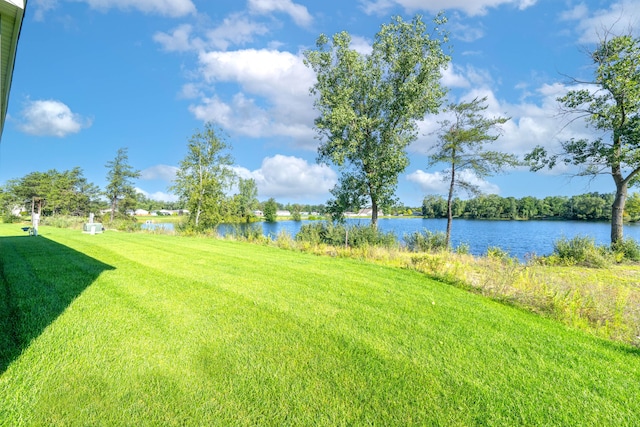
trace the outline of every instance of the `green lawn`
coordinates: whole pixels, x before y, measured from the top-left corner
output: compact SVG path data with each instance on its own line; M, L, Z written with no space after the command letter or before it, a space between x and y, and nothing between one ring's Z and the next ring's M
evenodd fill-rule
M376 265L355 260L317 256L227 240L110 232L98 236L41 226L40 237L28 237L15 225L0 225L0 261L4 278L0 294L0 425L183 426L228 425L493 425L500 426L527 425L640 426L640 350L598 339L551 321L429 279L418 272Z

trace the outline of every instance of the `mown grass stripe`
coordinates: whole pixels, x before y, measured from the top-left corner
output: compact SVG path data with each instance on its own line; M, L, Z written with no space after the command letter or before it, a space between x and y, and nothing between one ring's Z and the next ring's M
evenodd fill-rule
M553 322L432 280L418 273L346 259L320 257L230 241L150 235L110 234L90 236L71 231L43 228L42 238L67 248L73 264L92 263L106 267L49 323L0 376L0 418L16 425L392 425L636 425L640 411L640 355L633 348L599 340ZM38 281L50 281L36 271ZM61 270L60 281L71 271ZM8 231L0 225L0 235Z

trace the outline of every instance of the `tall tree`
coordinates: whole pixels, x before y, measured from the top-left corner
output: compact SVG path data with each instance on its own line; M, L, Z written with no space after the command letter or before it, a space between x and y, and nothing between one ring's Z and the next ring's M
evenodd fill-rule
M275 222L277 218L277 211L278 207L276 202L274 198L269 198L266 203L265 201L263 212L264 217L267 222Z
M19 179L12 179L8 181L6 187L8 193L12 195L12 200L18 204L22 205L30 211L33 199L38 199L43 201L41 206L46 207L47 196L49 189L49 174L42 172L32 172Z
M560 153L549 154L544 147L538 146L524 158L530 162L530 169L536 171L545 167L552 168L560 161L568 165L579 166L579 176L595 176L603 174L611 175L616 188L614 201L611 206L611 244L623 240L623 218L628 189L638 182L638 175L640 171L640 39L627 35L602 39L590 54L595 70L593 81L587 82L574 81L582 86L591 85L590 89L581 88L572 90L558 99L565 113L570 114L573 120L583 118L589 126L603 134L592 139L571 139L562 143Z
M453 119L442 121L438 141L429 157L429 167L442 163L447 165L445 178L448 182L446 244L449 245L453 215L452 210L453 197L457 188L461 188L475 195L480 194L480 188L460 173L464 171L471 171L477 178L485 178L500 172L506 167L518 165L518 160L514 155L495 151L487 150L486 145L497 140L500 135L500 125L505 123L510 119L505 117L498 117L488 118L484 114L487 108L486 103L487 97L454 104L449 104L447 111L452 114Z
M136 193L132 181L140 176L140 172L132 167L128 162L128 148L120 148L117 152L116 157L105 165L108 170L107 177L108 183L104 193L111 205L110 220L112 222L120 201Z
M376 225L379 208L393 205L399 175L408 165L406 147L417 138L417 121L423 119L426 113L435 113L440 106L445 90L440 83L441 73L451 59L442 51L448 37L439 29L447 20L442 14L434 19L434 38L428 33L426 25L418 15L410 22L405 22L398 16L389 24L383 25L377 34L370 54L364 54L351 47L351 36L346 32L335 34L331 40L323 34L317 39L317 49L305 52L305 64L315 70L317 81L309 92L316 96L315 105L321 115L314 122L321 141L318 151L318 162L328 164L334 164L341 169L341 179L332 193L337 201L328 205L334 209L345 209L352 203L368 199L373 210L372 225Z
M238 193L235 197L237 208L237 215L242 218L249 223L254 215L254 211L259 203L257 198L258 192L256 183L254 179L248 179L238 178Z
M180 162L174 182L169 190L178 195L189 211L189 223L196 229L205 229L214 227L226 218L225 203L228 202L226 192L230 190L236 178L235 174L231 168L233 160L229 152L230 146L219 134L222 132L211 123L207 122L203 131L196 131L188 141L186 157Z
M60 172L54 169L44 172L32 172L21 178L9 180L5 188L10 201L15 205L22 205L30 209L33 200L37 199L44 215L53 215L62 214L79 216L87 214L96 208L100 192L97 186L87 181L79 167Z

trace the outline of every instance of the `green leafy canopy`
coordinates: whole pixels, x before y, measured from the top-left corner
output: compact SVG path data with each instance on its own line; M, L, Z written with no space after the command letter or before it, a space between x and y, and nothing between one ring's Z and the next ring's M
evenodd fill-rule
M331 40L325 35L319 36L316 49L305 52L305 64L315 70L317 81L310 91L315 98L315 106L319 113L314 123L321 141L318 151L318 162L339 166L344 176L333 192L336 199L335 206L343 206L340 200L360 201L364 197L370 200L374 213L372 220L375 225L377 207L392 204L399 174L408 166L406 148L417 136L416 121L424 118L425 113L437 113L446 90L440 84L441 73L451 59L442 51L448 35L439 28L447 21L440 13L434 20L433 34L427 33L427 26L419 15L409 23L396 16L389 24L383 25L377 34L370 54L362 53L351 47L351 36L346 32L337 33ZM347 192L357 194L341 194Z

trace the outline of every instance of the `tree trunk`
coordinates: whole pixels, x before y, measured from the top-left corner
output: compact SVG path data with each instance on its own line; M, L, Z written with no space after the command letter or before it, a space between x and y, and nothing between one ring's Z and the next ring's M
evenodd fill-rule
M627 194L627 182L621 179L615 179L616 183L616 191L614 201L612 205L611 234L611 243L612 245L623 240L623 217Z
M111 206L110 219L110 223L112 223L114 219L115 209L116 211L117 198L113 198L112 201Z
M202 202L199 198L196 210L195 225L196 229L199 225L199 220L201 212L201 206Z
M450 240L452 224L453 215L452 214L452 202L454 190L455 180L455 165L456 164L452 165L450 186L449 189L447 204L447 216L446 239L446 248L448 249L450 246Z
M371 224L373 228L377 228L378 210L378 206L376 200L372 199L372 211Z

